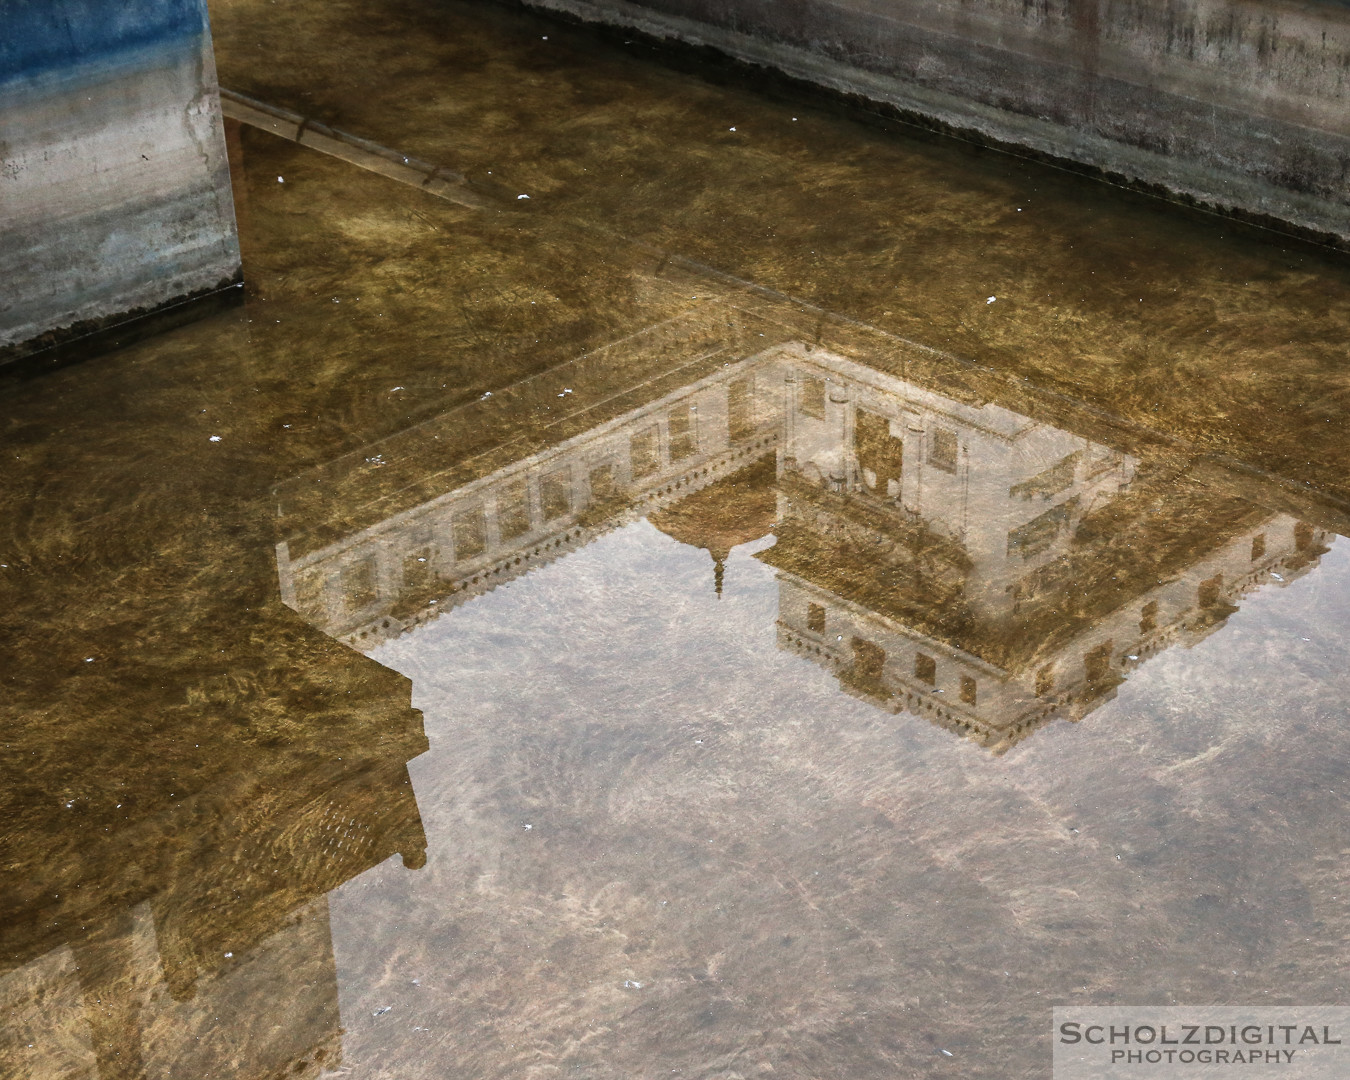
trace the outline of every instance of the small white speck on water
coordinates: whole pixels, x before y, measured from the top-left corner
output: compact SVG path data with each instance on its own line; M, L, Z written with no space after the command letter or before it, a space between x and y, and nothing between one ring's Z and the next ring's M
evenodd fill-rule
M222 437L218 435L213 435L209 437L209 441L215 443L222 441Z
M282 176L278 176L277 179L279 183L284 183L284 179Z
M517 197L518 200L527 200L531 197L527 194L519 194Z
M987 298L986 303L988 305L993 303L997 300L995 296L991 296Z

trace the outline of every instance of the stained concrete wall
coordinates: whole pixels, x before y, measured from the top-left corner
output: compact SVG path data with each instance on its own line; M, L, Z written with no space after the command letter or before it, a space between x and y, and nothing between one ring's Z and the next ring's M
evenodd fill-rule
M1333 0L903 0L523 0L529 5L702 46L998 143L1016 146L1179 197L1350 243L1350 7Z
M239 282L240 263L205 0L0 0L0 361Z

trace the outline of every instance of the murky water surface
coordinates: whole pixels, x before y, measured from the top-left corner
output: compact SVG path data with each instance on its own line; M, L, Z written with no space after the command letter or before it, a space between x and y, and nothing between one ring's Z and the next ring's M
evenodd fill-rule
M220 0L213 15L223 86L464 176L478 209L246 125L229 130L250 293L243 309L7 390L0 408L0 668L5 712L0 817L0 1075L23 1077L1047 1077L1054 1003L1347 1004L1350 579L1345 261L1035 166L675 71L645 49L488 7L357 0L320 6Z

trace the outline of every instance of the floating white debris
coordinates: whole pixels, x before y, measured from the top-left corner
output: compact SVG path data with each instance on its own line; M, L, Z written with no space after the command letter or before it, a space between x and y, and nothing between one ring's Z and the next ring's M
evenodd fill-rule
M518 200L527 200L531 197L527 194L519 194L517 197Z
M224 955L225 958L232 958L233 954L232 952L225 952Z
M623 985L625 988L638 989L643 988L644 983L632 980L625 980Z
M284 179L282 176L278 176L277 179L279 183L284 183Z
M221 441L221 436L217 435L209 436L209 441L214 443Z
M953 1053L945 1049L940 1049L940 1053L948 1057L954 1057Z
M530 830L533 828L532 824L523 824L523 829L526 830Z
M989 296L986 301L987 305L994 303L996 300L996 296Z
M387 1013L392 1010L392 1006L385 1006L378 1009L372 1013L372 1017L378 1017Z

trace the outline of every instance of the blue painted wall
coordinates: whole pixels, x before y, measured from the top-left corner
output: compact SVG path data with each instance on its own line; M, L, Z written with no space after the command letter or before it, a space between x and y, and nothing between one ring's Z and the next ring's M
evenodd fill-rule
M240 278L240 263L205 0L0 0L0 362L189 299L217 291Z
M0 86L67 72L70 68L92 62L115 64L149 48L177 47L187 48L206 31L205 9L200 0L0 0Z

